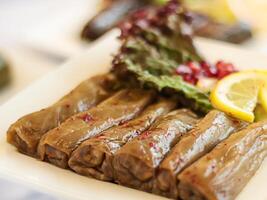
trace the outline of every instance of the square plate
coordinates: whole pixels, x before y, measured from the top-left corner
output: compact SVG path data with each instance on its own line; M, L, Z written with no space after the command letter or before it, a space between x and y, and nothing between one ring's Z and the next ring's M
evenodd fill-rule
M65 64L42 79L36 82L5 104L0 109L0 176L23 184L29 185L35 189L50 193L64 199L90 199L99 200L114 199L118 200L133 199L139 199L146 200L151 199L155 200L164 198L135 190L109 183L99 181L78 175L70 171L61 169L47 163L39 161L24 155L17 152L15 148L6 142L6 132L11 123L15 122L18 118L26 114L43 108L53 103L73 88L84 79L99 73L107 71L110 68L111 54L116 52L118 47L118 43L115 39L118 33L113 31L108 34L97 42L95 46L82 54L75 57ZM267 67L267 57L257 53L245 51L221 42L216 42L204 39L197 39L197 44L203 55L210 61L221 59L231 62L241 69L250 68L260 68ZM238 197L238 200L267 200L266 184L267 174L267 163L266 160L256 174Z

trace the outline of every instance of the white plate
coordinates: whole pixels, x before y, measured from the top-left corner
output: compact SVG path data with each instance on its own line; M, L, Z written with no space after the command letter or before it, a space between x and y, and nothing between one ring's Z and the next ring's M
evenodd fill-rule
M87 52L73 59L34 84L19 94L0 108L0 176L21 183L30 185L32 188L47 192L62 198L99 200L114 199L114 200L139 199L146 200L151 199L155 200L163 198L128 188L83 177L70 171L61 169L46 163L38 161L17 152L14 147L6 143L6 131L10 125L12 123L25 114L38 110L51 104L69 91L83 80L95 74L108 70L110 66L111 54L116 52L118 45L115 39L116 33L112 32L99 41L94 48L90 48ZM197 43L203 54L210 60L224 59L232 62L237 66L241 68L258 67L267 67L267 58L258 54L244 51L223 43L214 42L209 40L199 39ZM257 173L238 197L239 200L267 200L266 184L267 174L267 162L265 162Z

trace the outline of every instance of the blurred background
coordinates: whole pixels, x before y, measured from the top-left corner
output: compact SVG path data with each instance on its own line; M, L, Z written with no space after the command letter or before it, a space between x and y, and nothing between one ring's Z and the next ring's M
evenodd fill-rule
M70 1L60 0L0 0L0 105L36 80L59 67L65 61L76 54L78 54L88 48L93 48L95 40L99 39L102 35L117 25L128 13L146 6L164 4L168 0L74 0ZM250 50L260 52L267 55L267 0L183 0L182 2L188 9L192 22L194 34L198 36L219 40ZM48 194L43 194L39 191L34 191L27 187L0 179L0 200L21 199L59 199Z

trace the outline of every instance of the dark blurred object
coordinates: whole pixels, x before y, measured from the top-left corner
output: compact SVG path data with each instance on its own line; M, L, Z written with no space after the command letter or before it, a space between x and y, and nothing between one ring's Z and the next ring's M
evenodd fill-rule
M105 8L101 11L87 23L83 30L81 35L83 39L92 40L94 40L101 36L108 31L113 28L125 17L131 12L147 5L147 1L143 0L115 0L111 1L109 0L109 1L105 3Z
M113 28L125 18L130 13L145 6L154 5L160 1L152 0L105 0L105 8L101 11L92 19L87 23L82 32L82 38L88 40L94 40L101 36L108 31ZM252 34L249 26L238 22L227 24L228 23L219 22L205 14L200 13L193 11L189 11L190 15L192 19L193 30L195 35L210 38L229 42L234 43L241 43L247 40L252 37ZM167 0L161 0L162 3Z
M190 12L190 16L192 17L192 24L195 35L225 41L238 44L243 42L251 38L252 37L252 33L250 27L247 25L239 22L232 24L226 24L218 22L207 16L199 13L194 12Z
M1 88L7 84L10 80L10 72L8 64L4 61L4 60L0 55L0 88Z

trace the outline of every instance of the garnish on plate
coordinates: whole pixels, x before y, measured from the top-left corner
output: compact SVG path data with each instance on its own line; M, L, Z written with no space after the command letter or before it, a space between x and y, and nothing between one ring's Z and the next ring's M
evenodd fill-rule
M113 71L129 81L129 74L134 76L142 85L153 87L161 91L167 91L177 95L179 100L186 106L205 113L213 108L209 100L209 93L204 91L196 86L199 81L206 78L212 78L219 79L235 71L234 67L230 63L218 62L215 66L204 61L194 46L191 35L190 17L182 6L176 0L170 0L166 6L160 8L156 7L148 8L137 11L126 21L120 25L121 30L121 34L120 38L122 43L119 53L115 57L113 61Z

